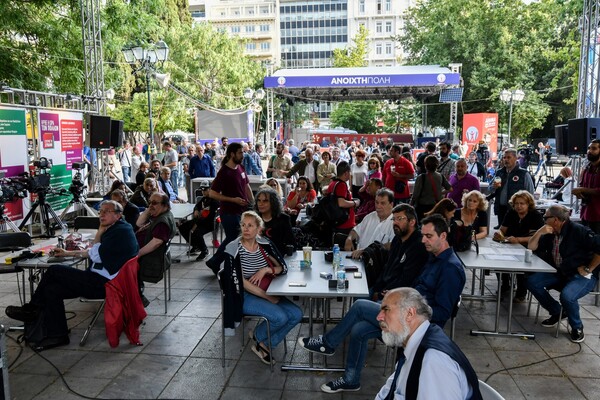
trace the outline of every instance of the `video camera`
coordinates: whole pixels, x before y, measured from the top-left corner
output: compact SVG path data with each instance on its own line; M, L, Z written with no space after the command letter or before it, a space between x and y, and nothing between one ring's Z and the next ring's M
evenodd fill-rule
M69 192L73 195L73 197L77 199L83 197L85 197L87 188L83 180L83 177L81 171L87 165L83 161L79 162L72 162L72 169L77 170L73 177L72 182L69 188Z
M534 153L534 148L530 144L526 144L518 147L517 151L518 149L519 154L522 154L527 162L530 162Z
M50 174L48 170L52 165L50 161L44 157L33 162L34 170L32 173L25 172L13 177L4 177L0 178L0 203L10 202L20 198L27 198L27 192L39 194L41 192L46 192L50 190Z

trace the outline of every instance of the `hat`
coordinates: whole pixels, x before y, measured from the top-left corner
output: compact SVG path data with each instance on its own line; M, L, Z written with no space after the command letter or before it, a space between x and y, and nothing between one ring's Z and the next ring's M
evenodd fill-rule
M202 180L200 183L200 188L210 188L210 184L209 181L205 180Z

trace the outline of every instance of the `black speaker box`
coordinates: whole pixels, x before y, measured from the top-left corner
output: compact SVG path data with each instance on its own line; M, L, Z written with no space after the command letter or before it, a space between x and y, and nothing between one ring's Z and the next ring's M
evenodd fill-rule
M555 125L556 154L567 154L567 148L568 136L569 128L567 124L560 125Z
M94 148L105 149L110 147L111 123L111 118L106 116L92 115L91 114L89 122L90 148Z
M600 131L600 118L580 118L578 119L570 119L568 122L568 138L566 152L567 155L576 154L584 154L587 152L587 148L590 142L598 137L598 131Z
M110 146L115 148L123 146L123 120L111 120L110 142Z

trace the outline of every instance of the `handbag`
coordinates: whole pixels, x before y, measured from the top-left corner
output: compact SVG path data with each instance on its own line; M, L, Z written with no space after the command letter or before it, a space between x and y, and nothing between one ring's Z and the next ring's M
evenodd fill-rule
M259 287L260 288L265 291L267 290L275 276L274 274L266 274L268 275L264 275L260 282ZM271 260L267 255L262 247L259 244L259 248L269 267L273 270L274 270L274 266Z
M466 251L470 249L472 244L472 240L474 229L472 225L464 226L466 225L458 225L456 221L451 224L450 231L450 237L453 239L451 244L455 251L460 252Z
M336 189L340 181L338 181L329 195L322 197L318 204L313 207L311 215L311 219L317 223L321 224L322 223L332 224L334 226L340 225L347 221L349 214L349 210L339 206L335 194Z

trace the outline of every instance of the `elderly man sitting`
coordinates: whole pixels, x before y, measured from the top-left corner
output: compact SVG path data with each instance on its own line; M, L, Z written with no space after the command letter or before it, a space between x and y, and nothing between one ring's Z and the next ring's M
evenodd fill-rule
M37 351L69 344L69 331L65 314L64 299L70 299L78 297L84 297L92 299L101 299L105 297L105 283L115 278L126 261L137 255L138 247L131 225L122 219L123 207L115 201L107 200L101 204L99 212L100 226L94 238L92 247L86 250L67 251L59 248L54 249L54 255L58 257L74 256L91 259L89 269L81 270L69 266L57 265L52 265L43 276L30 302L21 307L15 306L8 306L5 313L11 318L29 323L38 322L43 325L42 329L45 333L45 337L37 343L29 343Z

